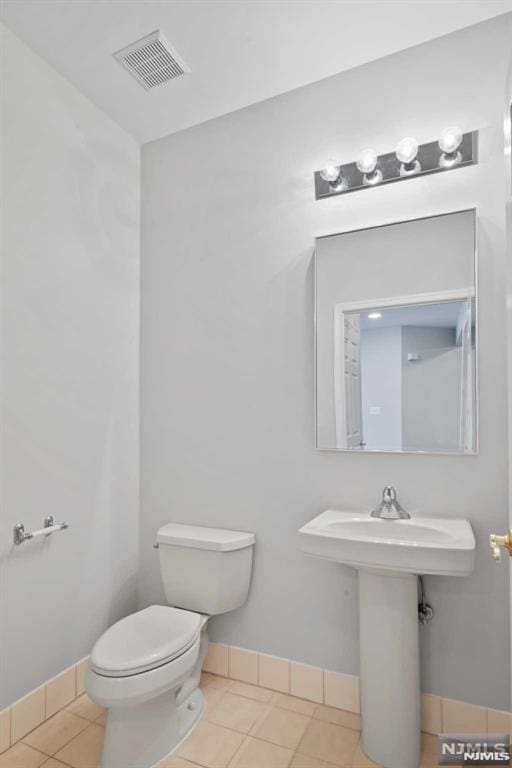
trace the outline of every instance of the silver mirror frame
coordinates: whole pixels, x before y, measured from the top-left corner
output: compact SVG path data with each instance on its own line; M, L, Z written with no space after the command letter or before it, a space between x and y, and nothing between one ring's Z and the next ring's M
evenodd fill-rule
M388 220L372 226L344 230L315 237L315 246L313 254L314 268L314 389L313 397L314 416L314 447L316 451L358 455L382 454L447 456L456 457L471 457L479 454L480 429L479 398L479 300L478 277L479 268L478 253L478 214L476 206L466 208L443 211L413 218ZM411 451L376 449L369 449L362 451L356 451L345 448L323 447L318 446L318 424L317 387L318 370L317 363L318 357L317 342L317 274L318 264L317 245L318 241L335 236L356 233L394 225L468 212L474 213L474 274L475 296L475 437L475 447L473 451L458 452L450 451L425 451L417 450Z

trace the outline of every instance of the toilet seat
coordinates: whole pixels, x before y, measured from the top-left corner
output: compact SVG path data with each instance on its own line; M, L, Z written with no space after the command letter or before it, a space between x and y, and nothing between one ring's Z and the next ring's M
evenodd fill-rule
M99 705L106 708L119 708L130 707L152 699L167 691L175 689L188 679L200 656L201 634L199 634L193 644L183 653L171 661L139 674L134 674L123 676L108 676L97 672L91 667L87 670L86 679L86 686L90 696Z
M109 628L98 640L91 653L91 667L96 674L106 677L126 677L147 672L168 663L181 656L196 643L204 622L204 617L197 613L166 606L155 605L142 610L121 620Z

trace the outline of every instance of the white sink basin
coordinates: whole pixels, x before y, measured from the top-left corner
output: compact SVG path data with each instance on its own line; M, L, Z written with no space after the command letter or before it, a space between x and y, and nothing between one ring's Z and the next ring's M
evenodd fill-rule
M388 520L371 517L369 513L355 513L329 509L313 519L299 530L300 546L305 553L346 564L361 569L372 569L405 573L462 576L470 574L474 565L475 539L469 522L461 519L445 518L414 517L410 519Z

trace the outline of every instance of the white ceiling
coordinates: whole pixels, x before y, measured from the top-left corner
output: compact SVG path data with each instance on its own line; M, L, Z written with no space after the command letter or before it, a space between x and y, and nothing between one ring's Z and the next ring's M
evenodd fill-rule
M381 328L410 326L423 327L435 327L456 328L462 310L467 306L465 301L449 301L435 304L427 304L411 306L375 309L372 308L371 312L380 312L381 318L375 319L369 319L370 312L358 313L361 317L361 329L366 330L375 330Z
M437 3L430 0L331 0L2 0L1 17L4 23L105 112L141 142L147 142L329 76L336 73L512 10L512 0L451 0ZM111 57L114 52L159 27L192 69L191 73L147 92Z

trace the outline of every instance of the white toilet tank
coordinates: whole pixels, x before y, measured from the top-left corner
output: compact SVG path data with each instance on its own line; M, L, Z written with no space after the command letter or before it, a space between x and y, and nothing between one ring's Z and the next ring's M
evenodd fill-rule
M171 606L193 611L211 616L224 613L238 608L246 601L250 583L255 535L251 533L169 523L158 530L156 541L158 545L161 571L166 598Z

